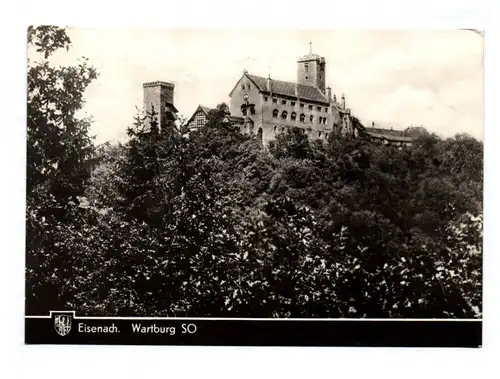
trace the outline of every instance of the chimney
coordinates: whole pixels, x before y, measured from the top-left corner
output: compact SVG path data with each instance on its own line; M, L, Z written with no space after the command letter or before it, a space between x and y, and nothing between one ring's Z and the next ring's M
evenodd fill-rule
M373 120L372 123L372 128L374 128L375 124Z
M331 102L332 98L331 89L330 87L327 87L327 97L329 102Z
M341 102L342 109L345 109L346 104L345 99L345 95L343 94L342 93Z
M336 104L337 101L336 94L334 94L333 96L333 100Z

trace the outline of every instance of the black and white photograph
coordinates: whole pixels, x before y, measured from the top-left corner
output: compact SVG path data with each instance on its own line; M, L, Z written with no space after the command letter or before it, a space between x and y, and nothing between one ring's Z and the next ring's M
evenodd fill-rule
M483 286L483 32L475 29L340 29L90 28L35 24L27 29L25 340L26 344L220 345L231 346L373 346L476 347L482 346Z

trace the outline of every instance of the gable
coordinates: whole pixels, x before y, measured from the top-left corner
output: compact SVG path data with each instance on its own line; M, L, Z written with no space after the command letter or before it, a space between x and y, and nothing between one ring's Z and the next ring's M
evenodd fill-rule
M204 125L207 121L208 112L212 109L207 107L200 105L198 107L190 118L187 122L186 124L189 125L193 124L194 125Z
M232 97L233 94L238 87L239 86L240 86L243 81L244 83L244 79L250 79L248 75L245 72L238 80L233 88L229 94L229 97ZM255 86L255 83L254 84Z

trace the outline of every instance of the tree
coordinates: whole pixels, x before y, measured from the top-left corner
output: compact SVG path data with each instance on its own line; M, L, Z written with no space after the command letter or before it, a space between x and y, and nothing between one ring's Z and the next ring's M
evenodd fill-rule
M28 27L28 46L41 55L39 60L28 59L27 130L27 281L26 289L28 312L36 312L40 303L49 302L53 310L57 305L61 277L58 273L63 272L69 261L66 256L71 248L67 246L63 249L55 247L58 231L63 230L68 221L74 222L82 216L79 206L78 198L83 195L86 182L90 176L94 146L88 131L92 120L79 118L75 115L84 105L84 93L87 87L97 76L97 71L84 60L77 66L53 66L48 59L58 49L70 49L71 42L64 29L52 26ZM43 304L42 310L47 308L48 304Z

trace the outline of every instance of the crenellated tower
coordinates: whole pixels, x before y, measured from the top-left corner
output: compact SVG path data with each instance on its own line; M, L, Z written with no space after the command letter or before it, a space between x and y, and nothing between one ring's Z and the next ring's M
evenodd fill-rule
M297 61L297 83L307 85L312 85L319 89L325 95L326 87L325 83L326 79L326 63L325 58L318 55L312 53L312 43L310 43L310 50L309 54L299 57Z
M161 81L154 81L154 82L143 83L143 98L144 106L143 104L145 115L150 114L153 107L156 114L158 124L161 130L169 121L175 120L175 114L178 112L174 105L174 84Z

